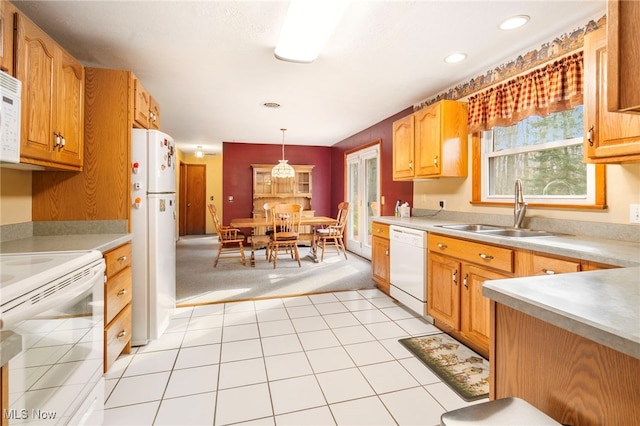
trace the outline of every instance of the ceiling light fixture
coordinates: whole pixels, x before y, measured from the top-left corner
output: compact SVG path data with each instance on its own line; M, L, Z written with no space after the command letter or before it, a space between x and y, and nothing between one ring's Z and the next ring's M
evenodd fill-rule
M204 151L202 146L197 146L197 147L195 151L195 156L198 158L203 158L204 156Z
M445 62L450 63L457 63L462 61L466 59L467 55L463 53L454 53L447 56L444 60Z
M513 16L503 21L498 27L502 30L511 30L519 28L525 25L529 21L530 17L526 15L516 15L518 16Z
M287 178L293 178L295 175L295 171L291 165L289 165L287 160L285 160L284 153L284 145L285 131L288 129L283 128L279 130L283 131L282 132L282 160L279 160L279 164L272 168L271 174L274 179Z
M266 102L262 104L267 108L273 108L273 109L281 107L279 106L281 105L275 102Z
M274 52L276 58L285 61L303 63L309 63L314 62L350 3L346 0L292 0L289 5L284 24Z

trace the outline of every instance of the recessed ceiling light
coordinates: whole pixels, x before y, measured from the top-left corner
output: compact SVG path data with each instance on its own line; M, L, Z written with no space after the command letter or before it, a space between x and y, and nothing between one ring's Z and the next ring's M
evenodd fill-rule
M467 55L463 53L453 53L448 56L443 60L448 63L457 63L462 61L466 59Z
M262 105L268 108L279 108L280 106L280 104L273 102L266 102Z
M502 30L512 30L523 26L529 21L530 17L526 15L518 15L509 18L502 22L498 27Z

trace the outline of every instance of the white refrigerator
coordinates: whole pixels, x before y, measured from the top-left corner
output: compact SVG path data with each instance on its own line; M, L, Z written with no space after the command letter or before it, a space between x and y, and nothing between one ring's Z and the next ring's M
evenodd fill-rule
M133 235L132 246L132 346L144 345L160 337L167 328L176 303L176 152L173 139L168 135L156 130L133 129L132 140L132 196L131 231Z

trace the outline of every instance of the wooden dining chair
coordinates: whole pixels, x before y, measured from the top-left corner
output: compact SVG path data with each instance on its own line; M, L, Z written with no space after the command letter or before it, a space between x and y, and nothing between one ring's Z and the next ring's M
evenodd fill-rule
M273 224L271 238L269 246L269 260L273 262L274 270L277 265L278 253L282 251L289 252L292 258L296 259L300 267L301 265L300 257L298 249L298 242L302 212L302 207L298 204L277 204L271 208Z
M271 238L273 222L272 217L272 207L281 202L268 202L263 204L265 223L265 227L253 228L252 230L252 234L249 239L251 246L253 255L257 249L265 248L265 259L269 261L270 251L270 246L269 246Z
M218 251L214 261L214 267L217 267L218 261L222 254L224 253L226 258L228 255L239 254L241 259L242 265L246 265L246 261L243 244L244 242L245 236L239 229L228 226L223 226L218 217L215 205L209 203L208 207L213 220L219 241Z
M339 256L342 250L344 254L346 260L347 259L346 248L344 242L344 232L348 216L349 208L349 202L341 202L338 206L338 212L336 222L335 224L322 228L316 229L316 239L315 243L317 248L322 248L321 261L324 259L325 247L328 245L334 245Z

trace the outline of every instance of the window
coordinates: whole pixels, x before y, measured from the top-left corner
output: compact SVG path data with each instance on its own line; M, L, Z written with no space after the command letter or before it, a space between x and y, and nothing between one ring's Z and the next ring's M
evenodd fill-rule
M552 113L546 117L532 116L508 127L495 127L491 130L482 132L480 144L481 166L481 202L513 202L515 180L520 179L523 184L525 199L529 204L557 206L592 206L596 203L599 184L604 186L603 172L598 185L596 165L583 163L583 107L579 105L570 110Z

